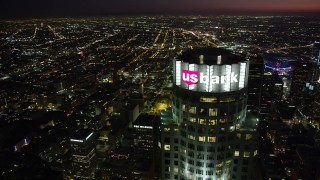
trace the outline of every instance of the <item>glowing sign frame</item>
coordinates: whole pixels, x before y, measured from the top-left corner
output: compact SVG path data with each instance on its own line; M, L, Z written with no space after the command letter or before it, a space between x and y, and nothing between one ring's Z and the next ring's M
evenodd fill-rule
M194 91L205 92L227 92L240 90L246 87L248 80L249 65L248 61L231 64L219 64L215 65L197 64L191 64L175 59L174 60L174 83L178 86L182 88Z

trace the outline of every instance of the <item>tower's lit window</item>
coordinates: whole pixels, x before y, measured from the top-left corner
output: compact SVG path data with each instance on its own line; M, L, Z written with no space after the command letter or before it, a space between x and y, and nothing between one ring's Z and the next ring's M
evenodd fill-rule
M217 120L210 119L212 120L208 120L208 125L216 125L217 124Z
M182 147L180 148L180 152L182 155L186 155L186 149Z
M186 105L184 104L181 105L181 110L184 111L186 111Z
M239 155L239 151L235 151L234 154L235 157L238 157Z
M189 121L194 123L195 121L196 123L196 118L192 117L191 118L190 116Z
M203 124L204 126L205 122L205 119L199 119L199 124Z
M245 150L243 157L250 157L250 152L246 151Z
M216 142L216 137L213 137L209 136L208 138L208 142Z
M170 150L170 145L164 145L164 149L166 150Z
M170 132L170 128L164 128L164 132Z
M201 142L205 142L205 136L199 136L199 141Z
M225 96L227 97L222 97L220 98L220 102L231 102L235 101L235 97L229 96Z
M222 162L221 162L217 164L216 167L221 167L225 164Z
M250 134L246 134L246 135L245 139L248 140L252 139L252 135Z
M238 139L241 139L241 133L237 133L236 136Z
M192 140L195 140L195 136L190 134L188 134L188 138Z
M196 114L196 107L190 107L189 109L189 113L194 114Z
M225 124L226 123L226 119L220 119L219 122L221 124Z
M222 174L222 170L217 170L216 173L216 175L221 175Z
M216 108L209 108L209 116L217 116L218 112L218 109Z
M215 97L200 97L200 102L214 103L218 102L217 101L217 98Z

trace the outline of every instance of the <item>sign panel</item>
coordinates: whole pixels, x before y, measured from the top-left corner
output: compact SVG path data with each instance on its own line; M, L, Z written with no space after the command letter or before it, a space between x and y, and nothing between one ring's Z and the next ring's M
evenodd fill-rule
M185 89L202 92L226 92L239 90L243 88L247 85L248 73L248 62L243 62L236 64L228 64L222 65L224 64L212 65L208 65L200 64L202 65L195 64L191 64L177 60L174 60L174 80L176 85Z

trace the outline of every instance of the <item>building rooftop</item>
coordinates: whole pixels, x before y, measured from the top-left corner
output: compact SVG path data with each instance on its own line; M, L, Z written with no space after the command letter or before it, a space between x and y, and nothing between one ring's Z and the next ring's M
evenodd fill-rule
M233 54L229 51L224 49L216 48L199 48L197 49L192 49L185 51L182 55L178 56L178 59L184 62L188 62L191 64L204 64L208 65L227 64L232 64L246 61L243 57ZM217 58L221 55L221 59Z
M159 116L144 114L140 114L134 123L134 125L152 126L153 126L153 120L154 120L158 118L159 118Z
M71 135L71 141L82 142L84 141L82 140L87 140L89 137L93 135L93 133L91 129L82 129L78 130L72 137Z

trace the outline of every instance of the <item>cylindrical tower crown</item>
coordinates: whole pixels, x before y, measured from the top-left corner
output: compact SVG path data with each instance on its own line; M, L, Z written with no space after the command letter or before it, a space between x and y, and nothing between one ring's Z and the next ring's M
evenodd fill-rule
M230 169L234 154L234 142L235 130L240 127L240 122L245 119L247 97L246 90L248 75L248 62L243 58L233 54L229 51L216 48L205 48L203 49L195 49L187 51L175 60L174 58L174 82L175 86L173 94L173 119L179 124L180 138L180 162L179 175L185 179L196 179L200 178L205 179L209 177L215 179L230 179Z
M174 84L184 89L200 92L211 92L215 93L222 92L227 92L241 90L247 86L248 73L248 62L243 58L239 56L233 54L229 51L223 49L213 48L204 48L200 49L195 49L189 50L176 59L175 58L173 64L174 74Z

